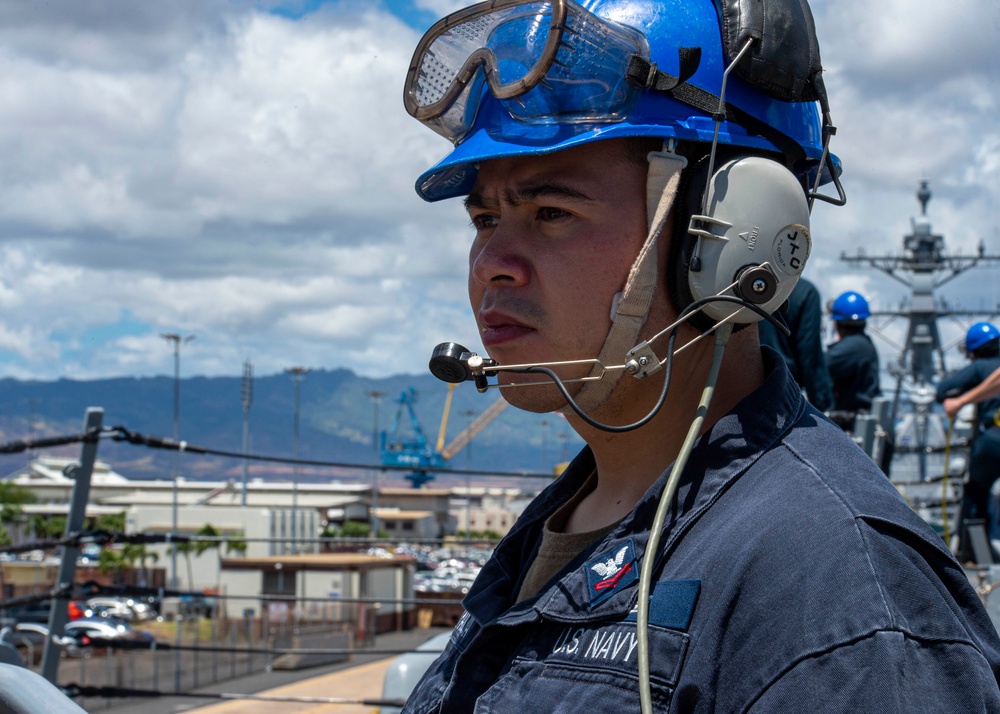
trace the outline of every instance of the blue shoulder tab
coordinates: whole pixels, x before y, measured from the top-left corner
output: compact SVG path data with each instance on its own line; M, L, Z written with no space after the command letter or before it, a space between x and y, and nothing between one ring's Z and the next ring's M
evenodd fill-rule
M700 580L678 580L674 581L661 581L656 583L650 598L649 617L650 624L686 632L689 626L700 591ZM626 619L630 621L636 621L636 613L634 609Z

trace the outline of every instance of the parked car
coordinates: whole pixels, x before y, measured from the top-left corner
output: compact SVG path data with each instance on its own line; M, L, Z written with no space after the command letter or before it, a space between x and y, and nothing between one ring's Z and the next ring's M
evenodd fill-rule
M65 625L64 634L56 639L66 656L77 657L84 656L89 651L94 651L93 642L107 640L129 640L137 643L141 646L149 646L154 639L151 633L133 628L124 621L114 617L100 618L89 617L71 621ZM26 661L40 661L45 642L49 635L48 625L36 623L20 623L15 626L10 640L21 653Z
M60 638L60 642L68 656L84 656L88 650L92 650L92 643L96 640L127 640L137 643L141 646L147 646L151 644L154 638L149 632L132 628L127 622L113 617L85 618L67 623L65 629L64 636Z
M148 603L143 601L130 598L102 597L95 597L87 600L87 605L92 610L94 615L117 617L126 621L141 620L149 619L155 615Z
M47 623L49 618L51 607L50 601L46 600L40 602L19 606L2 609L2 624L12 626L19 622L28 622Z
M13 626L18 623L29 622L43 624L47 624L49 621L52 602L49 598L35 603L3 609L0 613L0 625ZM69 601L67 616L71 620L86 616L91 610L85 602Z
M23 622L15 625L8 641L13 645L28 665L37 664L41 661L44 652L44 648L48 635L48 626L32 622Z
M448 631L437 635L417 647L417 651L404 654L396 658L389 666L384 676L382 699L397 699L405 701L429 667L446 647L452 633ZM378 714L398 714L402 709L392 706L382 706Z

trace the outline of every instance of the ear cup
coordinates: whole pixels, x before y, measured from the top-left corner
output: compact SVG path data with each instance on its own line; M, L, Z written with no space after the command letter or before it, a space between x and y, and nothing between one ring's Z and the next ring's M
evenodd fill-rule
M808 201L799 180L780 163L758 156L743 156L726 161L719 166L708 183L707 201L702 211L702 190L706 185L707 159L698 162L690 173L678 211L668 270L671 297L677 307L685 307L695 301L721 294L738 296L772 314L786 301L805 265L811 250ZM704 317L692 323L704 330L711 322L731 317L738 308L732 303L718 302L704 307ZM743 307L730 321L738 323L751 323L762 319L757 313Z

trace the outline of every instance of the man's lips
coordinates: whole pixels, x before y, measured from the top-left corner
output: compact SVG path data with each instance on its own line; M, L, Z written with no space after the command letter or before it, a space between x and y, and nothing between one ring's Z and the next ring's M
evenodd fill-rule
M534 330L511 316L495 313L480 313L481 336L484 347L496 346L519 338Z

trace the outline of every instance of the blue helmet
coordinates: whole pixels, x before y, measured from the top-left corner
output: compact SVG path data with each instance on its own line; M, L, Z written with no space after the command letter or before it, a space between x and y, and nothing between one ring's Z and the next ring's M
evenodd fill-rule
M479 161L512 156L545 154L603 139L627 137L657 137L681 141L711 143L718 127L718 143L782 154L790 169L803 180L812 182L824 156L825 129L816 100L826 106L810 12L805 3L794 3L804 14L786 24L812 39L807 69L796 69L820 90L774 90L773 75L758 83L741 70L762 65L761 47L751 46L749 61L739 63L725 81L726 120L717 125L713 118L737 41L744 39L723 36L723 25L731 35L732 17L721 23L719 3L708 0L553 0L549 3L502 0L491 5L484 3L447 17L430 29L414 55L404 94L408 112L453 141L454 150L417 179L416 190L428 202L468 194L474 184ZM568 27L562 45L597 25L602 47L610 46L605 37L636 48L645 88L632 76L631 56L622 57L612 69L606 61L598 70L600 82L592 80L595 54L604 63L605 54L568 50L581 67L574 75L563 57L535 74L541 37L556 31L537 19L545 7L552 16L566 11ZM820 181L836 180L840 161L830 155ZM526 79L537 83L510 100L511 86ZM530 7L534 14L516 18L516 8ZM460 48L456 36L478 35ZM579 102L608 103L578 111ZM664 79L678 83L676 89L662 91ZM535 44L526 50L525 35L532 35ZM434 41L443 37L450 46L438 48ZM584 19L573 29L573 12ZM767 50L766 32L760 46Z
M965 348L967 353L971 353L1000 338L1000 330L992 324L987 322L977 322L968 329L965 339Z
M860 294L853 291L849 291L842 294L835 299L832 305L831 314L832 320L839 322L857 322L867 320L870 316L870 310L867 300Z

